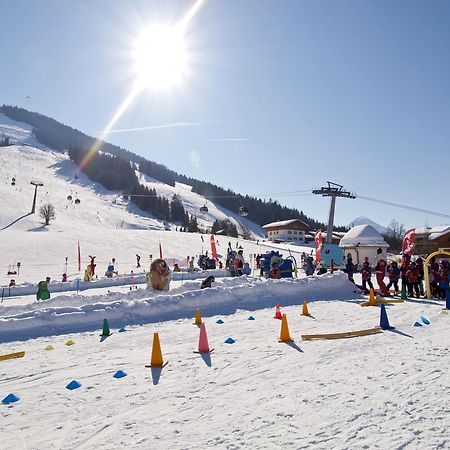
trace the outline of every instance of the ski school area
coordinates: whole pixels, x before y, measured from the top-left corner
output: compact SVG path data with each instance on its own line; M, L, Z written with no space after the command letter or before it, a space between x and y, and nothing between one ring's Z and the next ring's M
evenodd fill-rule
M274 279L256 276L220 277L224 270L172 273L170 290L143 289L141 285L149 281L146 275L107 278L90 282L102 284L98 289L76 291L76 281L69 281L75 291L54 292L49 300L8 303L15 297L6 298L1 308L0 331L0 424L2 449L143 448L322 448L444 448L450 445L448 434L449 353L447 338L450 318L445 302L433 299L381 298L373 290L368 297L359 292L342 271L298 278ZM210 288L202 289L199 277L204 279L212 273L215 279ZM117 291L105 284L122 281Z

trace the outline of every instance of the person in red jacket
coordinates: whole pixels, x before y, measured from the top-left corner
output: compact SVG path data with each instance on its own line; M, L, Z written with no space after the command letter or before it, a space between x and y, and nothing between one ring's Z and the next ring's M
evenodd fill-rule
M362 285L365 292L367 294L370 292L367 288L366 284L368 285L370 289L374 289L373 285L371 281L371 270L368 261L364 261L361 271L360 271L362 279Z
M407 280L406 274L409 269L410 264L411 260L410 255L404 253L402 263L400 269L402 285L402 290L404 286L405 287L405 291L408 290L409 292L409 288Z
M418 298L420 297L419 280L419 272L417 266L415 262L411 262L409 268L409 269L406 273L407 280L408 286L408 294L411 298L413 295L413 291L414 289L416 293L416 297Z
M395 290L395 294L399 294L399 288L398 283L400 271L398 267L398 263L396 261L392 261L388 269L388 272L389 282L387 286L388 291L393 284Z
M374 264L376 276L377 283L379 287L380 295L389 296L388 290L384 282L384 278L386 273L386 261L382 254L382 248L377 248L377 254L374 259Z

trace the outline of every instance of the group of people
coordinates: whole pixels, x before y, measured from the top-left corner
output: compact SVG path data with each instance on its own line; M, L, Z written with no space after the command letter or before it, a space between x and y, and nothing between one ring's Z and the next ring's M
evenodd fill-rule
M391 287L393 287L395 295L400 293L399 280L410 298L413 297L419 298L425 296L424 287L424 261L420 256L413 260L409 254L404 254L400 263L395 260L388 262L384 257L380 247L371 265L368 257L366 257L360 270L353 262L351 254L347 254L346 266L345 270L350 281L354 283L353 274L359 271L362 279L362 289L365 293L369 293L369 289L374 289L371 278L374 271L381 296L389 296ZM439 264L433 256L430 261L428 268L430 287L432 296L437 298L446 299L446 292L449 287L449 262L443 259ZM386 276L390 282L385 283Z

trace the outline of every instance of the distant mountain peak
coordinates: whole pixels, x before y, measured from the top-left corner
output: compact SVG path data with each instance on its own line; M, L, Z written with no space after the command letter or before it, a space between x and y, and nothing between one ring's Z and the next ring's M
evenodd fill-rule
M360 216L351 221L348 226L351 228L355 226L362 225L370 225L374 227L379 233L383 234L387 234L388 232L388 228L383 226L368 218L364 216Z

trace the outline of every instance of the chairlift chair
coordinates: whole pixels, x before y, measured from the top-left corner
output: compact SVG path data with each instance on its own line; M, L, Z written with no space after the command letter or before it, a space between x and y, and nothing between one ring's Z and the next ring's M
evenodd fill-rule
M243 206L242 205L239 209L239 215L243 217L246 217L247 216L249 212L247 208Z
M208 211L208 207L206 206L206 202L205 205L204 204L201 208L200 206L200 211L203 213L207 213Z

